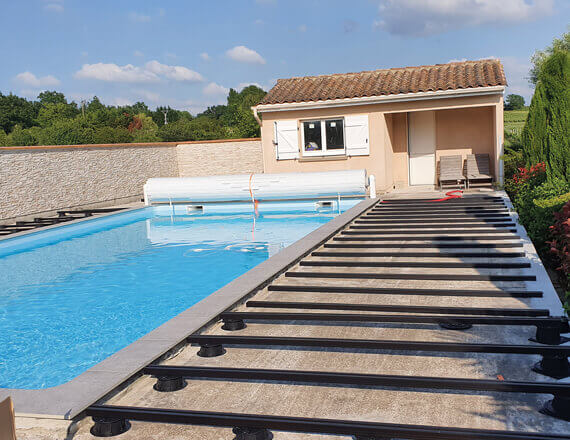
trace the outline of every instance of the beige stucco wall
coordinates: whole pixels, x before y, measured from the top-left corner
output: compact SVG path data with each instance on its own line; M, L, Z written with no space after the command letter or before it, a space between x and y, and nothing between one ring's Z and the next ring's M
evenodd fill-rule
M142 194L142 186L149 177L177 176L178 172L175 148L168 146L146 146L142 147L122 146L114 146L110 148L13 149L0 151L0 219L14 217L137 196Z
M346 106L342 107L283 111L263 111L262 116L262 143L264 171L268 173L289 172L305 172L353 169L366 169L369 174L375 174L377 191L384 191L408 185L407 134L407 112L430 110L436 110L436 147L439 148L439 143L451 154L456 143L463 155L469 149L474 152L489 152L491 156L491 167L498 171L498 161L502 151L502 94L455 98L451 98ZM276 160L274 142L274 122L280 120L296 120L338 117L357 114L369 114L370 156L362 156L334 158L303 158L288 160Z
M179 144L176 148L176 152L179 170L180 177L202 176L226 174L259 173L263 172L263 164L261 146L261 141L258 139L255 140L200 143Z
M444 110L436 112L436 161L443 155L462 155L464 160L468 154L481 153L485 153L489 154L490 158L494 158L494 116L493 107L482 107L478 108L471 108L452 110ZM491 171L494 172L494 161L491 160Z

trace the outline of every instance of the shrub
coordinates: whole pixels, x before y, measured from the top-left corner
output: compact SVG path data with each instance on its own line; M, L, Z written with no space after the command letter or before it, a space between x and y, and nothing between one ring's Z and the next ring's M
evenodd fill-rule
M555 222L550 231L553 239L549 242L551 254L553 255L557 263L557 270L561 272L565 287L568 291L570 288L570 201L564 204L560 211L554 214ZM570 301L570 292L567 292L565 309L569 311Z
M200 117L192 120L184 119L180 119L172 124L170 123L161 127L159 131L159 136L165 141L186 141L197 140L220 139L224 137L224 131L222 126L219 121L206 117Z
M551 238L549 228L552 223L553 213L559 210L565 202L570 199L570 185L567 181L559 179L546 180L546 167L544 163L539 163L527 168L522 168L510 179L506 181L506 189L513 201L513 205L518 213L521 224L525 227L536 248L542 256L547 256L548 247L546 241Z
M505 187L514 204L518 212L519 209L516 198L523 197L532 189L544 183L546 179L546 167L544 163L539 163L528 168L520 167L517 172L513 175L511 179L507 179L505 183Z
M12 131L7 137L6 145L15 146L29 146L38 145L39 141L39 131L38 127L33 127L33 129L23 129L20 125L16 125Z
M520 168L524 167L525 163L522 151L511 148L505 147L505 152L503 156L504 175L506 179L511 179L517 172Z
M97 144L125 143L129 143L132 142L133 137L129 131L125 128L105 126L95 128L93 135L93 142Z
M524 225L535 246L542 256L549 257L548 249L549 249L548 241L552 239L552 232L551 227L554 217L563 206L570 201L570 192L553 197L540 199L534 199L528 216L525 216L525 221ZM521 218L521 223L524 221Z

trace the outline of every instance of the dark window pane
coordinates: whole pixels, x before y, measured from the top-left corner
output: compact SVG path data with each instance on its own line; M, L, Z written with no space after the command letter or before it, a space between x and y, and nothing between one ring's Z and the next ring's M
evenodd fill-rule
M343 122L342 118L337 120L329 120L325 121L325 125L326 139L327 150L336 149L344 149L344 143Z
M318 151L322 150L321 125L320 121L311 121L307 122L304 122L304 147L305 151Z

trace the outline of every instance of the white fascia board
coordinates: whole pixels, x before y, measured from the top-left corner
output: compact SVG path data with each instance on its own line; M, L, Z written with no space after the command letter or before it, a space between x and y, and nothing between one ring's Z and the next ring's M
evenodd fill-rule
M491 86L486 87L428 92L420 92L378 96L340 99L289 103L259 105L255 107L257 112L282 111L326 108L368 104L377 104L395 102L412 101L467 97L503 94L506 86Z

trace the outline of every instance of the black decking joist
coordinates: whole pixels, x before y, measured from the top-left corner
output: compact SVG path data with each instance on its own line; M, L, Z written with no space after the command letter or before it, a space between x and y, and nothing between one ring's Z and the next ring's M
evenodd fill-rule
M319 293L325 294L329 293L348 294L371 294L400 295L451 296L478 297L502 297L525 298L538 298L543 296L543 292L539 291L515 290L510 291L502 290L462 289L434 289L412 288L394 288L372 287L340 286L293 285L286 285L272 284L267 287L269 291L279 292L312 293Z
M86 408L86 415L106 419L122 419L149 422L209 426L218 427L244 427L292 432L364 436L373 436L389 438L394 437L422 440L429 438L437 438L443 440L557 440L568 439L567 435L542 434L535 432L522 432L457 428L353 421L349 420L309 418L290 417L254 414L244 414L152 408L100 405L96 405Z
M432 306L388 305L369 304L347 303L302 302L298 302L257 300L250 300L246 302L246 307L259 308L292 309L325 310L343 310L366 311L392 312L413 313L434 313L454 315L458 314L465 315L513 316L549 316L549 309L501 308L456 307Z
M570 346L544 345L539 344L533 345L487 344L483 343L460 343L392 340L364 339L322 338L292 337L260 336L192 335L187 338L187 343L210 344L264 346L289 346L323 348L337 348L358 349L416 351L423 352L466 353L511 354L555 356L570 356Z
M227 320L279 321L344 322L392 323L412 323L437 324L450 321L466 324L477 325L494 325L550 327L558 326L561 328L567 321L560 317L519 317L471 316L423 315L416 315L406 314L402 315L390 314L336 313L303 313L281 312L224 312L220 314L220 319Z
M536 281L536 275L506 275L484 274L446 274L404 273L376 273L354 272L313 272L305 271L301 272L289 271L285 273L285 277L304 278L324 278L347 279L378 279L401 280L432 280L455 281Z
M447 252L443 253L439 252L423 252L419 254L416 252L407 252L393 251L389 252L375 251L314 251L310 254L313 256L326 257L418 257L441 258L520 258L525 256L525 252ZM339 246L342 247L350 247L348 246ZM325 243L325 247L329 247ZM355 246L358 248L363 246Z
M527 268L531 267L530 262L522 262L508 263L502 262L498 263L488 262L435 262L401 261L360 261L302 260L299 264L300 266L321 267L382 267L405 268L458 268L489 269L514 269Z

